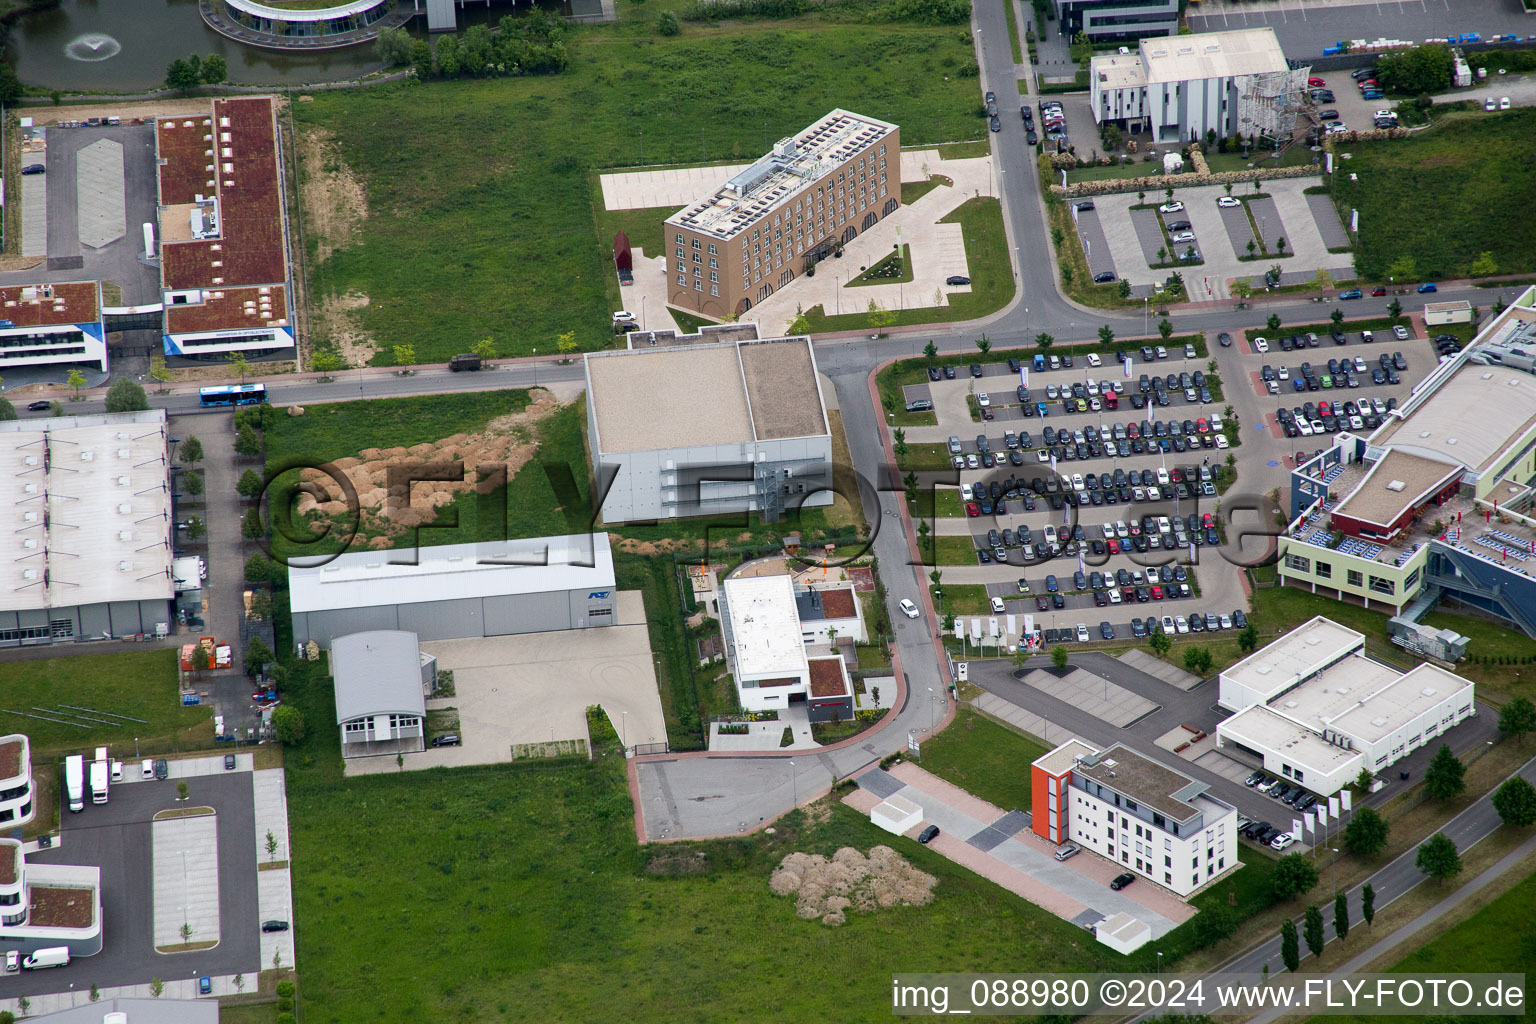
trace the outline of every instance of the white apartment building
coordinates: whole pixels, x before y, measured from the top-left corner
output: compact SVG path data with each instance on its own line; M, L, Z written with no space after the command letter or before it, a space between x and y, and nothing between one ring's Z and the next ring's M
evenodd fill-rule
M1211 130L1219 136L1288 133L1295 117L1286 118L1304 88L1309 68L1290 69L1273 30L1268 27L1192 35L1163 36L1141 39L1134 53L1123 47L1121 53L1093 57L1090 63L1090 99L1096 123L1115 122L1131 130L1149 129L1158 144L1203 140Z
M24 734L0 735L0 827L17 828L33 819L35 810L34 789L32 781L29 740Z
M1095 752L1079 741L1072 741L1043 756L1032 767L1033 817L1039 835L1041 826L1056 833L1048 838L1059 843L1069 840L1184 898L1238 867L1237 808L1210 795L1205 784L1122 745Z

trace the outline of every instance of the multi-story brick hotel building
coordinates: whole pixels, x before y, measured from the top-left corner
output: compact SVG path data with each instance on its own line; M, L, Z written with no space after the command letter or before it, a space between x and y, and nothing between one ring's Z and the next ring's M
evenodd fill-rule
M664 236L669 257L668 304L719 319L743 313L897 209L900 201L899 127L837 108L798 135L778 141L773 150L715 190L664 221Z

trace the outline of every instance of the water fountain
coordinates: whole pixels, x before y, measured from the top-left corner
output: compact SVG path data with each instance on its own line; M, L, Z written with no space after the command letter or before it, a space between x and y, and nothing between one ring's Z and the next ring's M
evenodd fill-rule
M112 36L100 33L87 33L77 37L64 46L64 52L70 59L83 62L98 62L108 60L121 53L122 45Z

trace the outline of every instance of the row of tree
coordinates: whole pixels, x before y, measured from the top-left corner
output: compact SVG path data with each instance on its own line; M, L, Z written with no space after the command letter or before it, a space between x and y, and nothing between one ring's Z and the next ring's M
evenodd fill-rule
M412 68L418 78L547 75L563 72L569 63L562 21L538 8L526 16L504 16L494 29L484 25L473 25L461 35L440 35L434 44L413 37L402 28L382 29L374 42L376 54L386 65Z
M204 57L194 54L187 57L173 59L167 67L165 82L168 88L180 91L189 91L204 85L217 85L226 81L228 69L226 60L222 55L215 53Z

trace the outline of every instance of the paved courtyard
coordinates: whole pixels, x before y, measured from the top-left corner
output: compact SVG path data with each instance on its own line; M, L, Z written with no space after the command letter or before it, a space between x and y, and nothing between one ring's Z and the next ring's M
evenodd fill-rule
M195 817L163 818L152 822L154 912L153 935L155 947L161 951L187 943L198 944L218 941L220 936L217 827L215 813Z
M865 813L882 800L896 794L922 807L924 820L909 833L911 839L928 824L938 825L941 833L928 846L1059 917L1085 927L1121 912L1146 922L1157 939L1195 914L1194 909L1175 895L1154 885L1132 886L1116 893L1107 886L1122 868L1086 850L1064 863L1054 860L1055 846L1030 832L1030 815L1019 809L1004 811L905 761L893 766L889 772L874 768L857 778L860 787L843 801Z
M910 150L901 153L901 180L922 181L935 174L948 179L910 205L905 205L845 246L842 258L823 261L814 277L803 275L754 307L749 316L774 331L786 327L800 312L819 305L827 315L866 311L871 301L888 310L947 306L951 294L970 292L970 285L947 285L951 276L971 277L961 225L939 223L969 198L998 195L990 157L943 161L937 150ZM600 176L604 202L608 209L643 209L679 207L714 188L746 165L718 165L710 167L614 173ZM667 280L664 256L634 249L634 283L623 291L627 308L641 317L642 329L664 329L674 326L666 310ZM897 242L910 246L913 280L907 283L851 286L848 282L891 252Z
M456 696L430 699L427 710L457 708L462 745L403 754L405 769L510 762L514 745L589 738L584 708L600 704L608 714L615 730L630 745L665 742L666 732L640 593L620 592L615 625L598 628L422 643L422 650L437 656L440 669L453 670ZM400 770L393 756L348 758L345 769L348 776Z

